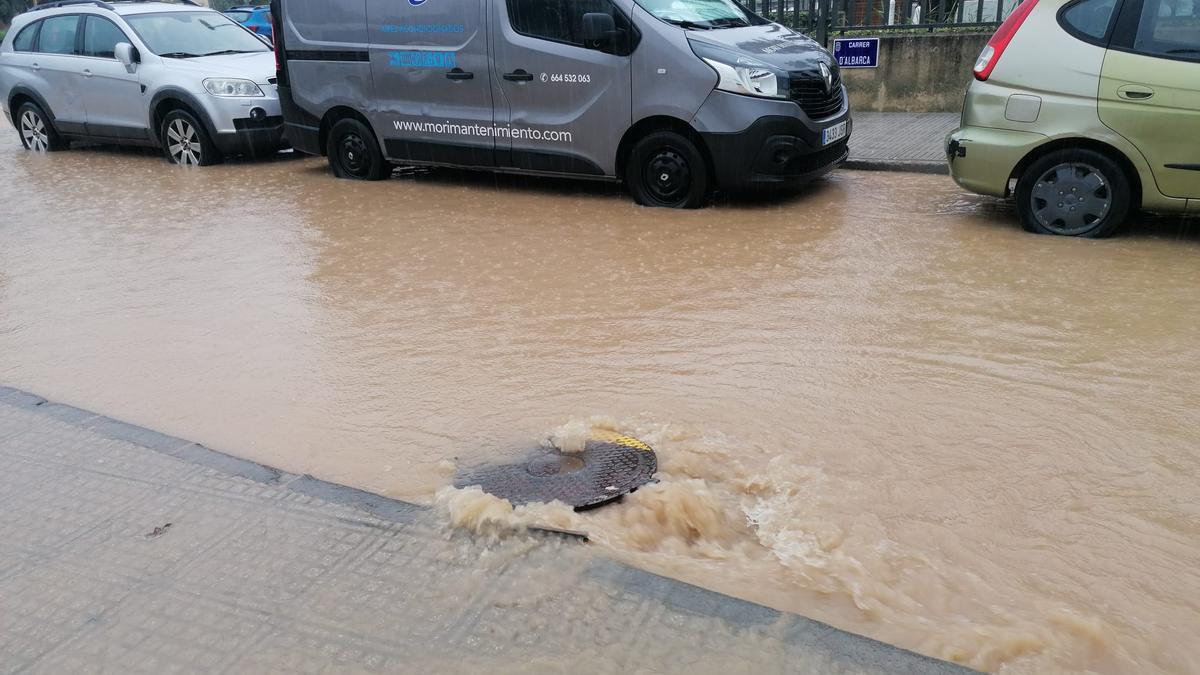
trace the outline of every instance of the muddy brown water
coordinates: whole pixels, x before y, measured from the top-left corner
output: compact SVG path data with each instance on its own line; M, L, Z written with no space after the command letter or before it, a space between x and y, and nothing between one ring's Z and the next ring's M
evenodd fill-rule
M1200 452L1197 447L1200 400L1200 227L1179 219L1146 219L1132 235L1102 243L1025 235L1004 203L964 194L945 177L843 171L787 199L725 201L696 213L642 209L610 187L441 172L401 174L382 184L337 182L317 159L289 159L178 171L152 155L95 148L43 156L22 152L9 128L0 133L0 381L284 468L404 498L431 502L457 465L505 458L561 429L613 426L650 442L659 453L662 482L612 507L581 515L550 507L535 516L591 531L598 545L633 564L991 672L1200 672ZM442 493L460 506L473 495Z

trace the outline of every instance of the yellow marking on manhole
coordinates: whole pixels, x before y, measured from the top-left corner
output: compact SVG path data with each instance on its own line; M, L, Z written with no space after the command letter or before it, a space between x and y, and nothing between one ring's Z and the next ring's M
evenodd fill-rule
M592 432L592 439L604 442L608 442L649 452L653 452L652 448L645 443L637 439L623 435L613 431L603 430L596 430Z

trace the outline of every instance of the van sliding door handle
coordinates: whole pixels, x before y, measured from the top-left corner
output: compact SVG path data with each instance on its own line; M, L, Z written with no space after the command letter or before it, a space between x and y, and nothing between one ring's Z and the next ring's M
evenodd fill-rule
M468 72L464 71L460 68L455 68L445 73L447 79L460 81L473 79L474 76L472 72Z
M533 74L527 72L522 69L518 69L512 72L503 74L503 79L510 81L532 81L534 77Z

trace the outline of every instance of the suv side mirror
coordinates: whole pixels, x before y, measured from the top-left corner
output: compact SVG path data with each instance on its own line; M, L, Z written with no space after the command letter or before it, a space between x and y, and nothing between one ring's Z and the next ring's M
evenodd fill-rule
M124 42L115 44L114 51L115 58L128 68L141 60L137 51L130 43Z
M617 33L615 21L612 15L605 13L584 13L582 19L582 37L585 45L590 47L597 46L606 46L612 43Z

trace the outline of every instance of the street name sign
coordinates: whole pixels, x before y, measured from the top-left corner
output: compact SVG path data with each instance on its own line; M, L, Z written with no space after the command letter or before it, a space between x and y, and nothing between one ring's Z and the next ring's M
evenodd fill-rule
M839 38L834 40L834 56L840 68L876 68L879 64L879 38Z

